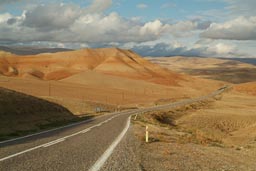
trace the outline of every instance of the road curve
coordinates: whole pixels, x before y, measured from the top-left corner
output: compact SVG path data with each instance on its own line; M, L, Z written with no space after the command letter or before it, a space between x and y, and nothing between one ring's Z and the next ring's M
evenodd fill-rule
M198 98L185 100L166 105L157 106L146 108L114 113L90 120L86 122L68 127L38 134L11 141L0 143L0 170L16 171L45 170L49 171L53 170L70 171L84 170L97 171L102 167L125 134L129 127L130 121L129 117L133 114L138 114L149 111L154 111L177 107L208 99L224 92L228 87L226 86L206 96L200 97Z

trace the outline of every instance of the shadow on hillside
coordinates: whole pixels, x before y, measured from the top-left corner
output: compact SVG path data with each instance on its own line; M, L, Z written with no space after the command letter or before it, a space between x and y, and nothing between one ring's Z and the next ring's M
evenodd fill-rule
M87 116L82 118L76 116L64 107L58 104L32 96L28 95L18 92L0 87L0 141L33 133L54 128L80 121L85 120L92 118L91 116ZM46 134L39 137L48 136L50 134Z
M190 74L196 76L204 76L204 78L217 80L224 81L236 84L244 83L254 81L256 81L256 76L255 78L256 72L256 68L238 68L226 67L225 69L225 65L220 65L220 67L213 68L207 69L184 69L183 71L188 74Z

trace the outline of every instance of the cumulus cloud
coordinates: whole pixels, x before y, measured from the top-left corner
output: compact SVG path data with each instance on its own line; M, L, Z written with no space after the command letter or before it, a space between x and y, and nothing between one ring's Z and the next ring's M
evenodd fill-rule
M234 53L236 50L234 46L229 45L222 43L218 43L214 46L212 46L208 48L208 51L212 52L216 52L216 54L222 54L222 55Z
M73 37L73 39L77 39L77 41L85 41L91 43L95 43L100 42L98 43L117 42L126 42L133 41L137 42L150 40L152 38L156 38L154 35L150 37L145 37L147 36L140 35L139 30L141 26L134 22L130 20L127 20L123 18L116 13L110 13L109 15L95 14L90 14L82 16L78 19L76 21L71 27L70 29L74 34L75 32L77 36Z
M189 20L174 22L166 21L158 19L146 22L138 18L125 18L114 12L107 14L103 12L112 5L112 0L93 0L91 5L86 7L82 7L72 4L59 4L55 3L47 4L36 4L26 10L20 15L12 15L8 13L0 14L0 43L17 45L21 44L40 45L46 45L58 47L88 47L121 46L125 44L130 44L132 48L143 55L158 56L183 55L187 56L191 55L198 56L221 54L230 54L234 49L224 44L215 45L210 48L200 45L190 48L179 43L172 42L171 44L161 43L161 39L179 39L196 36L202 30L206 29L210 30L213 25L210 21L203 21L199 19ZM145 44L153 41L159 42L152 45Z
M4 42L8 41L19 42L47 41L48 42L72 42L92 44L98 43L100 44L113 43L144 42L156 40L166 35L181 36L187 36L195 30L202 29L200 25L201 21L182 21L175 23L168 23L158 20L143 22L139 20L129 19L122 17L117 13L113 12L108 15L98 11L104 10L113 1L103 1L107 3L99 8L100 1L96 0L88 7L82 8L73 4L56 4L38 5L25 11L19 16L13 16L9 14L0 14L0 41ZM96 12L88 13L88 8Z
M253 17L239 17L235 19L228 21L224 23L212 23L209 28L202 33L201 36L206 38L217 39L239 40L256 40L256 16L251 16Z
M142 4L137 4L136 7L140 9L144 9L149 7L148 6L147 4L140 3Z
M54 30L59 29L63 29L68 27L73 24L76 18L80 15L81 11L79 7L74 5L55 4L52 4L48 5L40 5L35 8L31 11L27 11L25 14L25 18L23 22L23 25L31 28L35 28L39 30L46 31Z
M8 13L3 13L5 14L0 14L0 23L2 23L8 21L12 16L12 15Z
M163 25L161 21L160 20L156 20L151 22L145 23L145 24L142 28L141 26L140 33L143 35L150 34L159 35L160 33L163 29Z
M90 6L86 8L86 12L89 13L93 13L102 12L109 8L112 4L112 0L93 0L91 5Z

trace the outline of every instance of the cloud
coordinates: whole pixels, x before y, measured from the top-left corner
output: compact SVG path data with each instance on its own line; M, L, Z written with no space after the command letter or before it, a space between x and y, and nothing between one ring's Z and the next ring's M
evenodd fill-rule
M8 21L12 16L12 15L8 13L3 13L5 14L0 14L0 23L2 23Z
M43 31L47 31L66 28L73 24L75 20L79 15L80 17L81 9L77 6L73 5L55 4L51 4L47 5L40 5L35 8L31 11L27 11L25 14L25 18L23 22L23 25L27 27L34 28Z
M217 53L215 54L229 54L236 51L235 47L233 46L222 43L219 43L214 46L209 47L208 50L208 51L215 52Z
M126 42L133 41L137 42L146 41L151 39L156 36L153 35L148 37L140 35L139 30L141 26L135 22L125 19L117 14L118 13L110 13L109 15L95 14L90 14L84 15L77 19L75 23L71 26L70 30L74 33L77 34L72 38L77 40L78 41L85 41L91 43L95 43L122 42Z
M0 42L13 41L14 43L21 42L31 42L35 41L58 42L63 43L70 42L92 44L123 43L136 42L138 43L156 40L166 35L170 36L171 35L176 37L181 36L189 36L189 33L202 28L204 26L199 26L201 21L182 21L175 23L166 23L160 20L156 20L145 22L138 20L124 18L117 13L113 12L108 15L98 11L105 9L113 1L107 1L109 2L99 8L96 4L101 1L93 1L93 4L88 7L83 8L72 4L54 4L38 5L25 11L19 16L13 16L7 13L0 15ZM88 9L90 9L97 12L88 13Z
M171 48L169 44L163 44L158 40L167 39L171 40L176 39L197 36L197 32L209 27L210 23L209 21L203 21L198 19L174 22L166 21L158 19L145 22L138 18L127 18L120 16L117 12L105 13L103 11L110 7L112 1L110 0L104 1L94 0L91 5L84 7L78 6L74 4L52 3L44 4L36 4L31 7L26 9L21 15L12 15L8 13L0 14L0 44L19 45L30 45L56 47L78 48L81 47L96 47L117 46L121 47L128 44L132 45L130 47L135 49L143 54L162 56L175 54L182 55L200 55L205 47L195 48L191 49L178 43L172 43ZM154 41L159 43L150 46L145 43ZM212 50L221 52L220 48Z
M160 20L156 20L151 22L145 23L145 24L142 28L141 26L140 33L143 35L150 34L159 35L163 29L163 25L161 21Z
M102 12L109 8L112 4L113 3L112 0L93 0L91 5L87 7L85 11L88 13L95 13Z
M136 7L140 9L144 9L149 7L148 6L147 4L140 3L142 4L137 4Z
M218 24L219 23L212 23L209 28L202 33L201 36L202 37L213 39L218 39L237 40L256 40L256 16L251 16L253 17L239 17L235 19L228 21L227 22Z

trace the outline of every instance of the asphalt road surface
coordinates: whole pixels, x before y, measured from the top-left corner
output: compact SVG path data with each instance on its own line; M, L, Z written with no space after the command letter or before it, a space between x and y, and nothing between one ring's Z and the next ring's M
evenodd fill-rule
M109 161L113 152L128 131L130 124L130 116L134 114L138 114L149 111L155 111L165 109L172 108L189 104L199 101L207 99L222 93L228 87L224 87L206 96L198 98L185 100L166 105L156 106L148 108L138 109L128 111L118 112L106 115L83 122L69 126L63 128L45 132L31 136L26 137L19 139L15 139L10 141L0 142L0 171L31 171L29 170L38 171L44 170L51 171L76 171L87 170L91 171L106 170L113 170L103 165L106 163L121 163L124 161ZM127 151L118 149L119 153L125 154Z

